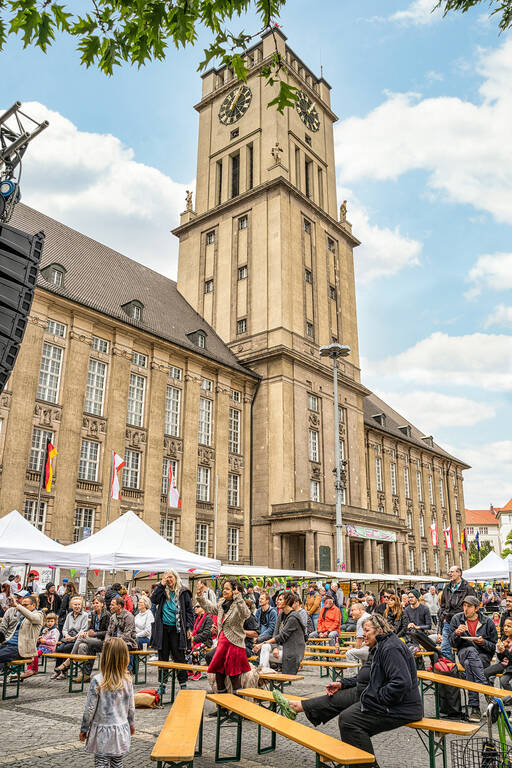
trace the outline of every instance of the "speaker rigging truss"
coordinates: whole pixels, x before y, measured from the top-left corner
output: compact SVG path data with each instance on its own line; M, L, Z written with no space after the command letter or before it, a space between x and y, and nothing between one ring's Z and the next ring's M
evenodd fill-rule
M6 223L10 220L16 204L21 199L20 186L22 168L22 159L29 143L45 129L50 124L46 120L40 123L21 111L21 102L17 101L6 111L0 115L0 222Z

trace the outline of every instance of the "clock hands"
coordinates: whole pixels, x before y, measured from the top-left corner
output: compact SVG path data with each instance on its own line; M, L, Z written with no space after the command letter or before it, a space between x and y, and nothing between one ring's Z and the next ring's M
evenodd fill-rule
M308 116L316 106L313 102L307 111Z
M230 109L231 113L234 110L239 99L243 89L243 84L238 90L235 95L231 103Z

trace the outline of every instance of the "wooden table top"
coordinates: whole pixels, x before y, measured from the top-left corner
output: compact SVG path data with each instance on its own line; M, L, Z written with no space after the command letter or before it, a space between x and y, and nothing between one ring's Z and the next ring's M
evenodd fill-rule
M437 683L476 692L482 694L500 698L504 698L510 695L510 691L496 688L492 686L473 682L467 680L425 671L420 669L417 673L419 679Z

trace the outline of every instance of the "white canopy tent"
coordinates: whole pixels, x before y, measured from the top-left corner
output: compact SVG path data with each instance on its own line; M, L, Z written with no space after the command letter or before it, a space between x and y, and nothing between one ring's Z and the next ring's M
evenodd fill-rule
M506 559L502 559L492 550L478 563L470 569L463 571L463 578L468 581L475 582L501 580L509 580L509 565Z
M160 571L171 568L181 573L219 574L221 569L220 561L189 552L170 543L143 521L132 511L128 511L93 535L67 547L70 556L75 553L86 554L90 559L90 568L104 570L139 570Z
M275 569L262 566L249 566L225 565L220 568L221 576L230 576L268 578L275 578L292 577L298 580L305 579L318 579L319 577L317 573L306 571L283 569Z
M68 567L87 568L89 564L89 555L85 552L72 552L66 547L48 537L36 528L17 511L14 510L0 519L0 562L12 565L50 565L58 567Z

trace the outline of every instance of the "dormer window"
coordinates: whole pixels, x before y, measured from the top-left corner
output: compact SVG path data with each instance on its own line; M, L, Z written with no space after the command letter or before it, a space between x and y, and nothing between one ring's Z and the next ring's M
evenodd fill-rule
M206 338L207 334L202 330L198 330L191 333L187 334L187 336L193 344L202 349L206 349Z
M63 287L66 273L66 269L62 265L58 264L52 264L47 267L41 270L42 275L48 282L57 287Z
M126 304L122 305L123 311L132 319L138 322L142 322L142 313L144 306L139 300L133 300Z
M384 427L386 422L386 417L384 413L373 414L373 418L379 425Z
M398 429L406 436L410 438L411 436L411 426L409 425L402 425L404 426L399 426Z

